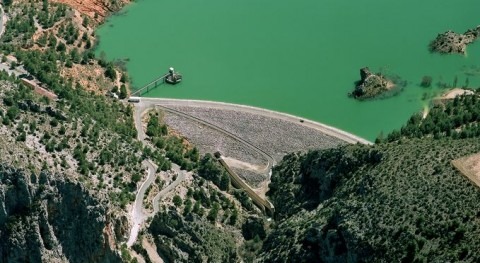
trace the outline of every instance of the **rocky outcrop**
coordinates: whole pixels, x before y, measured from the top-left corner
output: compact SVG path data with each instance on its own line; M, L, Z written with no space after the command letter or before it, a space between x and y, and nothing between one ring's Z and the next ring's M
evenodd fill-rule
M385 92L392 90L395 86L393 82L381 74L379 73L375 74L370 72L369 67L364 68L360 69L360 74L361 78L356 84L354 91L350 95L358 99L367 99L376 97Z
M76 0L55 0L51 1L61 3L68 5L82 13L89 16L93 18L97 16L102 19L106 17L110 13L118 11L121 7L130 2L130 0L109 1L103 0L82 0L84 1Z
M0 262L122 262L116 254L104 234L107 224L106 216L108 208L87 192L81 184L70 181L59 175L53 175L43 172L39 175L33 174L29 175L25 172L0 164Z
M154 238L159 254L163 255L169 262L237 262L239 258L236 249L235 241L233 237L230 233L215 226L194 214L184 217L175 211L168 211L157 213L154 217L148 230Z
M480 36L480 26L475 27L477 28L467 30L465 33L461 34L456 33L452 31L448 31L437 35L437 37L430 43L429 48L431 52L436 52L444 54L448 54L455 53L466 54L466 46L472 43Z

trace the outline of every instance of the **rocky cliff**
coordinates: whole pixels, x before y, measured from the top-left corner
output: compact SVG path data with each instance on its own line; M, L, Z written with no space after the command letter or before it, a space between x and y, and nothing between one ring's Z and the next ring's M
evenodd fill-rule
M194 214L184 217L173 210L169 211L161 212L154 217L148 230L154 237L159 252L172 262L236 262L239 260L235 246L235 241L231 232L227 229L221 230L203 219Z
M44 172L33 174L4 165L0 165L0 262L120 262L120 259L110 246L109 241L109 235L106 205L100 202L85 190L81 184L70 181L61 175L54 175Z

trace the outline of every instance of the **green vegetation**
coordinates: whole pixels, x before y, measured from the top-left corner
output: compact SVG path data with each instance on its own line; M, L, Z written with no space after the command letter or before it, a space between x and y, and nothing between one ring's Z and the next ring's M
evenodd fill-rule
M173 202L175 206L179 207L182 203L182 200L180 196L179 195L175 195L173 198Z
M152 137L158 137L167 135L168 131L167 130L167 126L164 124L160 124L160 122L159 118L153 115L151 115L147 125L146 135Z
M108 188L119 189L110 193L112 201L123 207L134 198L134 193L139 177L137 173L131 171L141 171L140 164L141 160L138 156L141 151L141 145L133 140L136 136L136 132L133 122L133 113L131 107L84 90L79 84L73 85L71 81L59 77L54 54L51 65L48 58L49 50L45 53L34 51L21 51L17 53L19 59L24 59L24 67L35 73L37 77L50 83L61 99L54 102L44 97L40 97L27 87L5 73L0 72L0 79L5 80L13 84L13 88L5 88L5 82L1 99L5 112L1 121L3 125L16 127L15 139L19 142L25 142L29 134L38 136L45 147L46 152L51 154L56 163L60 163L62 167L67 169L72 166L65 159L65 154L71 154L77 163L77 172L86 179L95 174L109 173L109 177L113 177L113 182L108 184ZM100 183L94 186L100 188L106 187L104 175L99 175Z
M192 215L194 219L186 220L180 215L175 212L172 211L168 212L159 212L153 219L149 229L155 238L157 248L168 260L172 262L176 260L187 262L236 262L238 258L235 248L235 241L232 235Z
M224 191L228 191L230 186L230 180L227 172L218 162L212 155L207 153L204 157L200 160L198 168L198 175L208 180L213 182L220 190Z
M394 131L386 137L386 141L392 142L404 138L415 138L432 137L435 139L441 139L447 137L455 139L473 138L480 137L480 99L478 98L479 92L476 92L474 96L468 96L466 95L435 105L424 120L420 114L413 115L406 124L399 130ZM385 141L380 137L375 141L380 142Z
M211 154L200 157L199 150L167 128L160 112L149 115L146 134L154 147L144 146L136 140L132 107L88 90L77 80L61 77L62 69L97 63L104 68L104 77L123 83L113 88L122 99L128 96L128 79L117 62L95 61L90 34L81 29L93 23L83 16L81 26L68 17L69 7L44 1L29 1L12 15L0 43L0 50L17 58L18 62L11 62L12 69L20 65L60 98L55 101L35 94L32 90L4 72L0 72L0 116L3 127L9 129L8 145L1 146L5 158L16 157L32 172L27 176L2 167L0 181L4 180L6 201L19 200L4 210L8 212L0 229L6 236L1 247L16 248L12 244L29 244L22 251L30 251L30 243L45 244L46 249L54 248L48 234L54 230L59 241L71 236L82 237L69 246L62 246L69 261L83 260L79 252L87 254L88 242L93 232L97 234L92 243L95 247L104 249L103 231L111 217L115 219L115 208L125 209L135 198L135 191L144 171L141 165L143 159L152 159L162 171L171 169L172 162L196 172L185 196L175 195L170 207L162 206L146 231L152 235L159 251L170 260L193 262L251 262L257 260L271 262L325 262L329 261L392 262L462 261L479 263L480 233L480 191L451 166L450 160L480 151L480 104L478 96L464 96L434 106L426 118L416 114L399 130L378 139L375 146L349 145L332 149L290 154L274 169L268 195L276 207L275 222L270 224L259 215L245 191L231 188L228 174ZM33 232L22 232L28 225L43 221L50 223L52 228L40 228L40 239L29 239ZM23 155L8 147L35 143L35 149ZM116 249L125 262L135 262L125 245ZM111 206L107 207L89 196L88 191L107 196L103 201ZM46 170L60 171L57 180L46 179ZM420 84L426 88L432 85L432 77L425 76ZM57 29L42 33L34 42L32 37L39 29ZM124 237L121 223L114 235ZM136 244L133 248L144 256L146 251ZM3 1L6 6L13 9L17 3ZM36 261L23 255L18 261ZM54 189L66 187L65 194ZM39 186L33 186L37 180L44 182ZM78 228L78 221L86 224ZM70 217L62 216L70 211Z
M150 114L147 126L146 135L149 136L154 146L159 150L165 151L165 156L170 161L179 165L182 169L190 171L197 167L199 156L198 148L192 147L185 143L184 139L173 134L169 134L166 124L163 122L161 114L159 112ZM163 161L157 164L161 167L165 162Z
M476 262L480 260L478 255L480 228L478 223L480 190L453 168L450 160L480 151L480 144L476 138L454 139L446 136L436 139L428 132L424 137L418 138L403 137L399 140L374 146L352 145L326 150L314 151L304 155L290 154L274 169L269 195L276 208L277 224L265 239L262 254L267 261L285 261L320 262L329 259L335 261L347 261L350 257L362 262L425 262L429 261ZM464 98L459 101L472 99Z

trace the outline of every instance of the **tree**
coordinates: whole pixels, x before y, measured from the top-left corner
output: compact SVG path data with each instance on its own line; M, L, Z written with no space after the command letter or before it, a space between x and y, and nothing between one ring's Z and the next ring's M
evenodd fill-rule
M219 210L220 207L218 203L215 202L213 205L212 209L209 212L207 216L207 219L211 221L211 222L215 222L217 218Z
M137 183L141 180L141 174L137 173L136 173L132 175L132 182L136 184Z
M57 45L56 49L58 52L62 52L66 51L66 45L62 42L61 42Z
M116 72L112 64L110 63L109 63L106 68L105 75L107 77L113 80L115 80L117 76Z
M16 106L12 106L14 107L10 107L7 111L7 112L6 116L12 121L16 119L19 113L19 109Z
M238 212L236 208L235 207L229 219L229 224L233 226L234 225L236 224L238 217Z
M184 215L188 215L192 210L192 201L190 199L186 199L185 203L184 201L185 207L183 213Z
M77 48L73 48L70 53L71 60L75 63L80 63L81 59L81 57L79 53Z
M45 146L46 151L49 152L53 152L55 150L55 146L56 142L55 139L50 139L52 140L49 140L47 144Z
M187 157L193 162L197 162L199 159L199 152L197 148L195 147L194 147L188 152L188 156Z
M182 203L182 200L180 196L179 195L175 195L173 198L172 202L173 200L173 202L176 207L180 207Z
M26 141L26 134L23 130L17 137L16 140L19 141L23 142Z
M89 23L89 18L86 16L84 16L82 23L82 24L84 27L88 27Z
M262 218L253 216L250 216L245 222L242 226L242 233L244 237L246 240L250 240L258 236L262 239L266 238L265 224Z
M128 75L127 77L126 73L123 73L120 80L122 83L126 83L128 80Z
M58 135L64 135L66 131L66 128L62 125L60 128L58 133L60 134Z
M120 90L119 98L121 99L125 99L128 95L126 87L124 84L122 84Z
M17 66L17 62L13 61L11 63L10 69L15 69Z
M147 125L147 129L146 133L148 136L156 138L155 142L159 144L158 146L162 146L165 142L160 138L159 137L167 134L167 130L166 125L161 125L158 116L154 115L150 115L150 117L149 121ZM160 147L158 148L162 148L164 147Z
M224 172L221 177L220 179L219 186L218 184L219 189L224 191L228 191L230 186L230 179L227 173L225 172Z
M52 34L50 34L48 38L48 45L51 47L55 47L57 45L57 41L56 37Z
M111 90L112 93L118 93L119 91L118 86L114 85L116 86L113 86L113 88Z
M197 203L196 201L193 207L192 212L196 213L196 214L200 215L200 207L201 209L200 204L200 202L197 201Z
M223 167L214 159L212 155L207 153L204 157L200 160L198 170L198 175L206 179L212 181L216 185L222 190L227 191L229 188L230 180Z

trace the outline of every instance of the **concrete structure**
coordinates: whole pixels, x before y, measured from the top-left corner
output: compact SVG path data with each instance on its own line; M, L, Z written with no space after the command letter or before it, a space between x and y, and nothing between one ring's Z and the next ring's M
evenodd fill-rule
M167 82L173 84L175 84L181 81L182 77L180 74L176 73L175 72L173 67L169 67L169 72L157 78L151 82L136 91L131 94L131 96L141 96L141 95L149 92L150 90L155 88L161 84Z
M260 197L255 191L236 174L226 163L222 158L219 152L214 155L220 163L227 171L230 176L231 181L232 185L238 188L244 189L248 196L252 199L253 203L259 207L264 213L270 216L273 216L275 211L273 204L265 198Z

